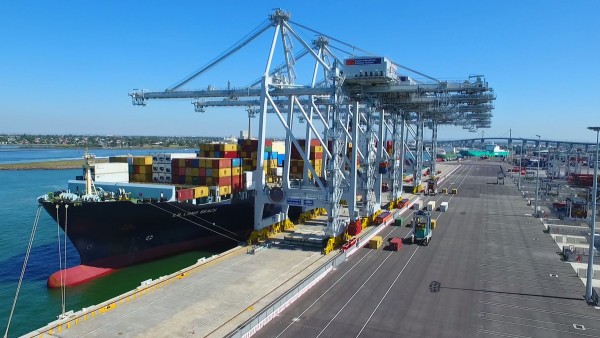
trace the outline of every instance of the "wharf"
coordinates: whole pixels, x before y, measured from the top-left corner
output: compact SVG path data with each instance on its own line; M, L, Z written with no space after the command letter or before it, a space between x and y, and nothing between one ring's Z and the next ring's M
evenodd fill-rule
M334 255L322 255L319 249L303 248L284 244L283 237L289 232L283 232L271 238L268 246L250 247L238 247L211 259L155 281L144 282L137 289L92 307L86 308L71 314L65 319L53 322L42 328L30 333L25 337L137 337L192 336L223 337L256 314L263 308L322 266ZM326 222L325 215L297 226L295 233L319 237ZM457 165L437 165L443 176L455 170ZM373 230L369 227L362 233L371 235L385 228ZM416 195L406 194L412 200L416 199Z

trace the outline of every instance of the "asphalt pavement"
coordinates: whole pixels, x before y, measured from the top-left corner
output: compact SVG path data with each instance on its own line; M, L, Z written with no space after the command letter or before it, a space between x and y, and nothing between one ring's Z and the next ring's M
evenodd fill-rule
M441 184L440 188L458 188L458 194L426 197L424 201L449 202L449 210L444 213L433 211L433 218L437 218L437 226L429 246L404 245L399 252L362 248L266 326L257 333L259 337L580 337L600 337L600 311L586 304L583 298L585 287L569 265L561 260L551 236L545 232L540 220L531 216L532 210L511 180L506 178L504 185L496 183L500 163L489 161L467 161ZM391 227L380 234L385 238L410 236L410 227ZM407 213L405 223L413 216Z

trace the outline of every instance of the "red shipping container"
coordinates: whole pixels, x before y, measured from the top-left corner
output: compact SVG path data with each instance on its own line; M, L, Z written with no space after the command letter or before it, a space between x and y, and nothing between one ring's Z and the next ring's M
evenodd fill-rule
M213 159L212 162L212 169L216 169L231 168L231 159Z
M238 152L236 151L224 151L222 155L223 158L238 158Z
M205 177L206 175L206 168L202 167L204 168L199 168L199 176L201 177Z
M242 184L243 184L241 175L235 175L231 177L231 181L232 189L236 190L238 191L242 189Z
M359 220L356 220L358 221L349 224L348 227L348 234L352 236L355 236L361 233L362 229L362 226Z
M220 177L218 178L212 177L213 185L224 186L231 185L232 183L232 181L231 177Z
M319 159L323 159L323 153L321 152L311 152L310 154L310 158L308 159L312 160Z
M400 238L394 237L396 238L391 239L389 243L389 248L393 251L400 251L401 248L403 244L402 239Z
M176 191L177 200L181 201L185 200L189 200L194 198L194 190L192 189L182 189Z

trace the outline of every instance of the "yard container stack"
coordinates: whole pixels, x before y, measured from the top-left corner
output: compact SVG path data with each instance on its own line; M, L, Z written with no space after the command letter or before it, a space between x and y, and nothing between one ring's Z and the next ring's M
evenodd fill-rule
M131 159L131 165L129 168L129 178L130 182L136 182L143 183L152 182L152 156L132 156Z

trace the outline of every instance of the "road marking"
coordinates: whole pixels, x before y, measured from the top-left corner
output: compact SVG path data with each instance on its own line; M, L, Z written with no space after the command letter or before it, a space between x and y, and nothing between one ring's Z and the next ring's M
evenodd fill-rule
M414 256L420 247L418 246L399 273L379 302L359 332L355 337L359 337L379 307L392 288Z
M598 320L598 316L579 315L574 313L556 311L544 309L530 307L515 305L501 303L485 301L480 301L481 304L487 305L507 308L520 310L533 312L537 312L557 315L559 316L579 318L579 319Z
M316 337L319 337L337 317L347 306L356 296L364 287L368 282L375 274L393 253L394 252L390 252L388 255L371 274L361 285L359 288L347 301L337 312L329 321ZM417 251L419 247L415 250L415 252Z
M503 321L499 320L495 320L486 318L482 318L482 320L485 320L499 323L517 326L522 326L536 329L552 331L556 332L565 333L570 335L574 335L590 337L596 337L598 336L579 333L575 333L571 331L565 330L554 329L552 328L532 325Z
M358 262L348 269L349 270L345 273L326 290L311 304L301 313L296 317L294 318L300 318L320 300L332 289L347 275L364 259L371 254L375 250L369 250ZM289 325L282 330L276 337L279 337L288 329L294 324L293 320Z

